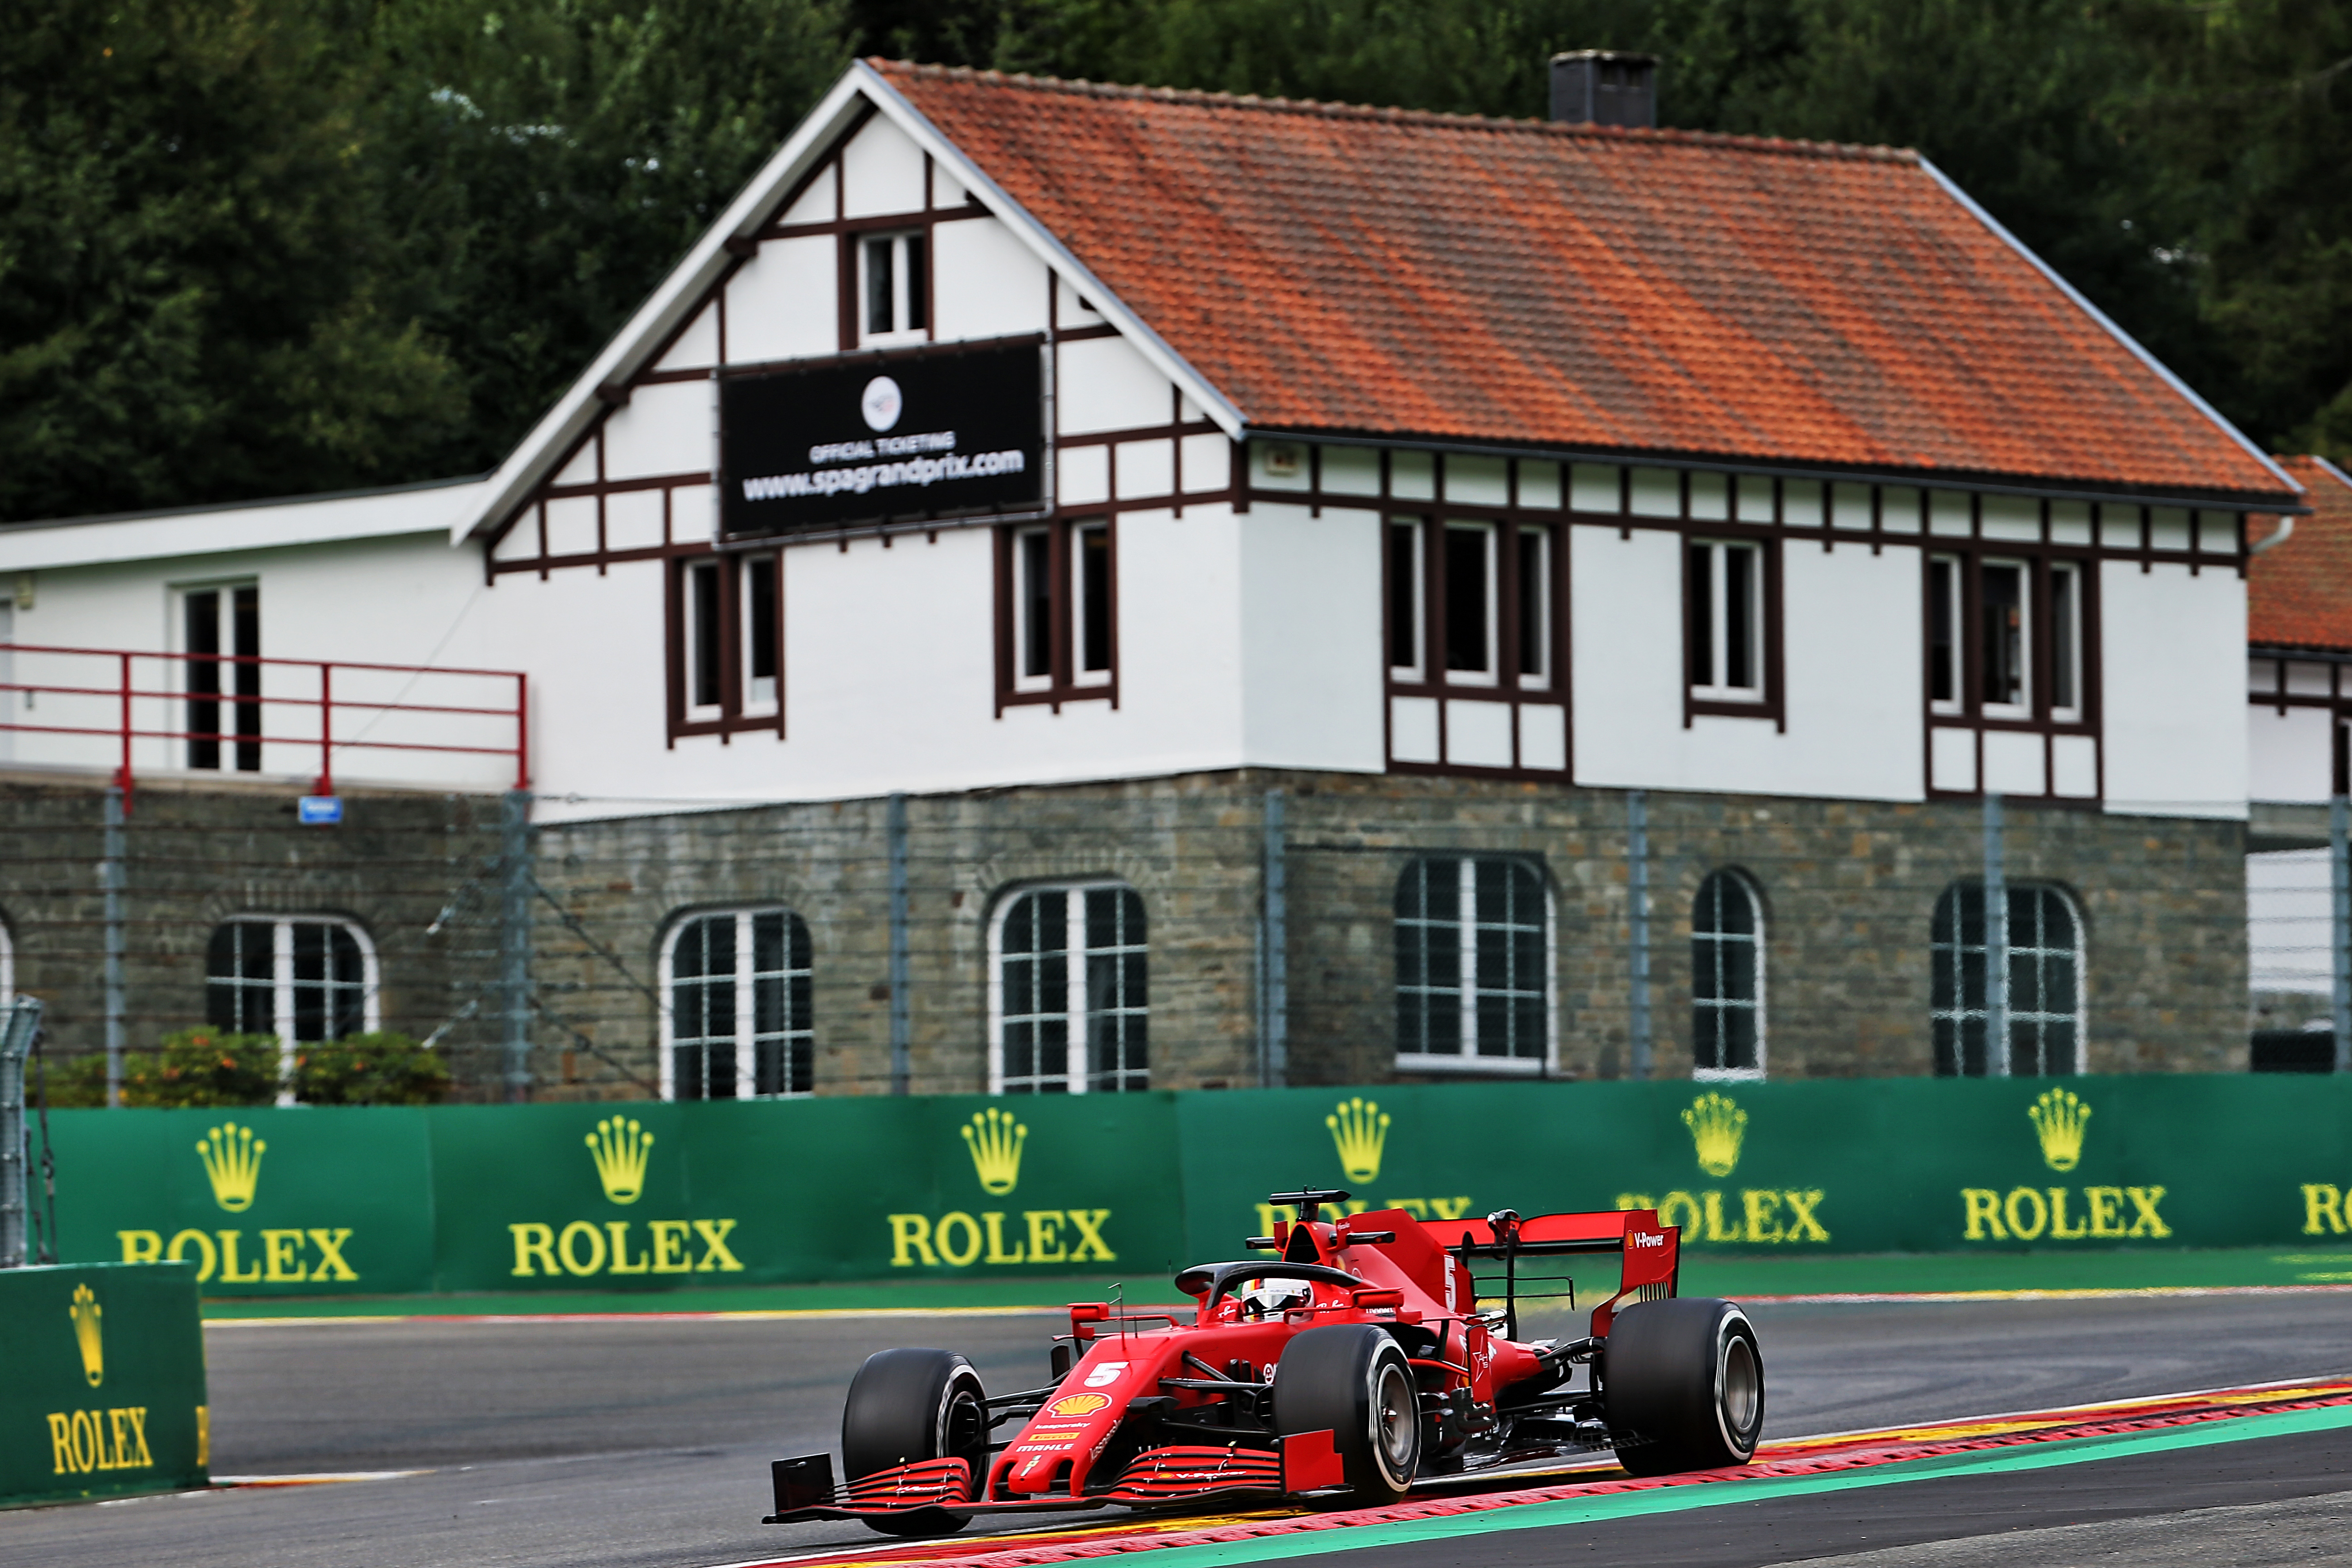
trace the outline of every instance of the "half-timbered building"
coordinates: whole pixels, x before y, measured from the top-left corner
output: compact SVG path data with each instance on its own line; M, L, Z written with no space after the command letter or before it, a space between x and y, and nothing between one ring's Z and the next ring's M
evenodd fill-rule
M538 960L583 995L549 1045L594 1044L541 1091L706 1095L926 1089L1086 1090L1451 1075L2045 1073L2242 1064L2248 702L2241 687L2249 551L2305 489L1922 158L1905 151L1125 89L876 62L856 65L493 475L423 489L0 531L0 566L20 583L11 688L68 687L66 647L170 656L163 687L126 682L114 738L106 679L37 699L89 723L9 731L17 763L419 789L493 791L527 771L541 882L564 915ZM291 671L240 657L331 661L381 704L356 732ZM528 684L520 731L459 687L512 671ZM226 919L312 911L283 879ZM38 943L37 899L1 889L21 952Z

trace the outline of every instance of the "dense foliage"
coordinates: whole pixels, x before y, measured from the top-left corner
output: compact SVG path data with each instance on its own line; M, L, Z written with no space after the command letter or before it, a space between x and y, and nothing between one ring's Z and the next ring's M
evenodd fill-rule
M166 1035L154 1048L124 1051L121 1104L152 1108L205 1108L274 1105L284 1084L301 1103L329 1105L415 1105L439 1103L448 1096L452 1074L440 1056L403 1033L378 1032L299 1047L289 1079L285 1075L279 1041L275 1036L227 1033L205 1027ZM107 1061L103 1052L89 1052L46 1066L27 1083L28 1093L58 1109L100 1107L106 1103Z
M538 416L856 51L1111 79L1524 116L1543 111L1546 55L1577 46L1639 48L1662 56L1663 120L1676 126L1916 145L2257 438L2273 446L2352 455L2352 12L2346 0L0 0L0 519L63 515L436 477L488 468Z

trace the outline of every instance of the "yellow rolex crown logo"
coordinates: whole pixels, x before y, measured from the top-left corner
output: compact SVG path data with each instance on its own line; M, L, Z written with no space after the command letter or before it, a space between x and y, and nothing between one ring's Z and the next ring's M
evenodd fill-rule
M1738 1163L1748 1116L1733 1100L1718 1093L1709 1092L1700 1096L1680 1116L1693 1135L1698 1164L1706 1173L1718 1178L1730 1175Z
M614 1204L626 1205L635 1202L642 1194L654 1134L644 1131L637 1121L616 1116L598 1121L596 1131L585 1136L604 1195Z
M992 1108L974 1115L970 1123L961 1129L982 1188L992 1195L1003 1195L1013 1191L1017 1183L1026 1129L1012 1114Z
M229 1122L214 1128L194 1145L206 1172L218 1206L229 1212L242 1212L250 1206L256 1195L259 1163L268 1144L255 1137L250 1128Z
M2076 1168L2081 1156L2091 1108L2071 1090L2053 1088L2043 1092L2027 1112L2035 1128L2044 1160L2053 1171L2066 1172Z
M78 1284L71 1300L69 1311L87 1383L95 1387L101 1384L103 1373L102 1344L100 1320L103 1310L87 1284Z
M1386 1133L1392 1119L1376 1105L1359 1097L1339 1102L1334 1113L1325 1118L1345 1173L1352 1181L1362 1183L1377 1180L1380 1172Z

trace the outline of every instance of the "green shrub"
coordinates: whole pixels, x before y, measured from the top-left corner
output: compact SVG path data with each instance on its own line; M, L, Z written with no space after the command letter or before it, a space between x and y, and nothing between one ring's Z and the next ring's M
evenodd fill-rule
M126 1052L124 1066L122 1104L132 1107L192 1108L268 1105L276 1100L280 1079L279 1044L276 1036L226 1033L205 1026L165 1036L155 1053ZM103 1058L98 1057L100 1103L104 1079Z
M424 1105L442 1102L450 1089L451 1073L440 1056L403 1033L385 1031L350 1036L341 1040L299 1046L291 1083L298 1100L322 1105Z
M106 1101L106 1058L102 1051L67 1058L52 1057L44 1048L45 1068L28 1066L26 1079L27 1104L44 1089L42 1073L46 1070L46 1102L52 1109L102 1108Z

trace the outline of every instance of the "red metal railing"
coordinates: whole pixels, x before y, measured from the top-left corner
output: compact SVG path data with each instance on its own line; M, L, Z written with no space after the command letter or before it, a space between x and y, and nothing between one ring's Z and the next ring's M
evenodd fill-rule
M112 709L112 722L45 723L13 715L0 720L0 732L107 738L118 742L115 783L129 795L135 742L210 742L225 750L241 745L317 748L316 795L334 794L334 753L359 750L513 758L513 788L530 786L526 677L522 672L197 653L172 653L0 643L0 658L9 658L11 679L0 680L0 693L24 697L26 712L36 711L40 697L95 700ZM461 721L502 721L511 725L511 744L467 744L451 741L370 739L371 721L355 733L335 722L337 715L436 715ZM425 677L437 681L512 683L512 702L490 706L405 700L405 693ZM110 663L111 679L96 674L85 681L17 679L15 665L26 655L40 659L95 659ZM335 672L410 679L398 695L389 698L336 696ZM138 661L154 661L168 670L212 667L214 689L196 689L193 679L142 688L134 674ZM212 710L215 729L137 723L135 706L152 700L167 704L163 711L191 721L198 704ZM313 671L316 695L259 690L269 670ZM264 714L291 710L316 712L316 734L292 734L264 721ZM249 668L256 690L236 690L230 674Z

